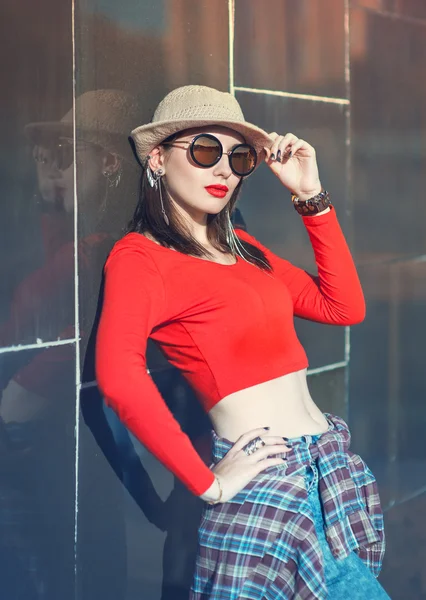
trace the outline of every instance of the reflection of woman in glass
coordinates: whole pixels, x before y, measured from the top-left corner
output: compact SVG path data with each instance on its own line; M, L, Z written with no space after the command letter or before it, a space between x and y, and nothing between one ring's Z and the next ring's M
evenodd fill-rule
M37 171L37 199L38 217L33 229L39 228L41 257L36 267L19 280L13 292L8 315L0 324L0 340L2 347L14 344L17 329L22 340L32 340L35 333L45 340L73 339L75 335L74 274L74 188L75 158L78 166L78 197L81 215L77 249L81 289L81 341L83 354L94 318L103 263L117 236L117 205L123 211L123 202L118 203L119 196L131 197L130 189L136 182L130 176L136 171L128 140L128 130L140 108L133 97L119 90L98 90L85 93L76 100L77 138L73 143L73 110L69 111L60 121L31 123L26 127ZM19 559L19 567L25 575L15 577L13 586L2 588L6 595L21 588L28 572L35 590L35 598L64 598L64 588L68 583L67 575L73 576L74 554L73 543L65 544L63 540L75 531L73 514L75 447L72 432L75 413L75 347L71 344L42 347L29 351L2 354L0 368L0 444L5 444L0 469L8 465L0 505L0 514L9 516L0 519L0 533L8 553L8 576L15 571L10 567L15 552ZM109 571L118 580L117 572L111 563ZM99 484L99 463L91 471L97 471ZM21 597L33 598L27 590ZM114 528L101 539L105 542Z
M336 325L351 325L364 319L364 300L356 270L327 193L322 190L313 147L293 134L269 134L246 122L234 97L209 88L190 86L172 92L159 104L152 122L131 132L143 169L140 200L127 235L113 248L105 267L105 295L97 342L96 368L99 385L106 399L133 433L196 495L206 501L199 532L199 545L191 598L198 599L388 598L377 581L384 550L383 520L375 479L360 457L349 452L350 433L343 419L320 411L309 394L306 375L307 357L294 331L293 316ZM310 236L318 268L317 278L278 257L245 232L232 227L230 218L243 180L263 161L294 195L293 200ZM179 368L196 393L213 423L213 463L208 469L177 424L146 371L145 350L148 336L156 341L170 362Z
M39 223L43 254L40 265L19 282L13 294L8 317L0 325L0 341L3 346L13 345L17 323L23 340L32 339L34 324L46 339L72 339L74 335L74 173L74 156L76 157L79 175L78 192L81 214L78 247L79 273L86 296L81 315L81 331L83 342L93 321L95 307L87 305L96 303L100 282L95 276L102 268L103 262L114 241L113 232L117 233L117 209L123 210L123 203L118 203L119 194L130 194L129 176L134 169L131 163L132 156L123 127L134 122L138 104L132 96L117 90L97 90L84 93L76 101L77 135L75 147L73 141L73 110L69 111L60 121L34 123L27 125L26 132L33 145L33 154L37 170L37 200L40 208ZM41 349L30 362L16 372L12 381L2 381L3 395L0 410L0 416L5 422L31 420L52 393L56 397L53 384L71 370L74 353L73 347L60 346Z

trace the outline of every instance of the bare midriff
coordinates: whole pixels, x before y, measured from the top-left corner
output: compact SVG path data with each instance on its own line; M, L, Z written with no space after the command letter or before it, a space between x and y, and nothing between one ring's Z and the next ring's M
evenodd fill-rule
M214 429L219 436L234 442L243 434L258 427L270 427L269 434L291 438L303 435L313 435L325 432L328 428L327 419L312 399L307 385L307 370L303 369L231 394L223 398L210 410L209 415Z

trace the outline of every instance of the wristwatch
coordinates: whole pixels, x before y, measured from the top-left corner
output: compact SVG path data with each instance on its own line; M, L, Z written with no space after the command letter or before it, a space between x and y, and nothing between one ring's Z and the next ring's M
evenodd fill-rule
M308 216L316 214L323 211L332 205L330 199L329 194L326 190L322 190L320 193L307 200L302 200L297 196L293 192L291 196L294 208L300 214L304 216Z

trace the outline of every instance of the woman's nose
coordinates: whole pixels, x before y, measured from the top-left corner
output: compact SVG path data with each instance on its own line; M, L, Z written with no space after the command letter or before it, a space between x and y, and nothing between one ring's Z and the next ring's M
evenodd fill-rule
M221 158L218 163L214 166L214 170L213 171L214 175L220 175L226 178L228 178L232 173L230 166L229 156L227 154L223 153Z

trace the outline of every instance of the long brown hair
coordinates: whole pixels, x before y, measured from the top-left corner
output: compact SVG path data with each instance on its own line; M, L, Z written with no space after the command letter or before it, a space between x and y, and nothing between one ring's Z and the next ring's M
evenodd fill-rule
M199 257L213 258L212 254L193 236L183 219L175 209L165 182L160 177L158 184L161 188L164 208L169 220L169 224L165 224L159 197L159 190L150 186L147 175L148 163L142 166L139 199L133 217L127 227L126 232L149 233L162 246L174 249L182 253ZM207 218L207 237L212 246L221 252L235 254L230 244L230 240L232 233L230 220L242 186L243 179L241 179L234 191L227 205L218 214L209 214ZM245 260L265 270L272 270L269 262L261 249L238 237L239 244L241 253ZM171 142L179 134L175 134L163 142ZM170 151L166 146L163 150Z

